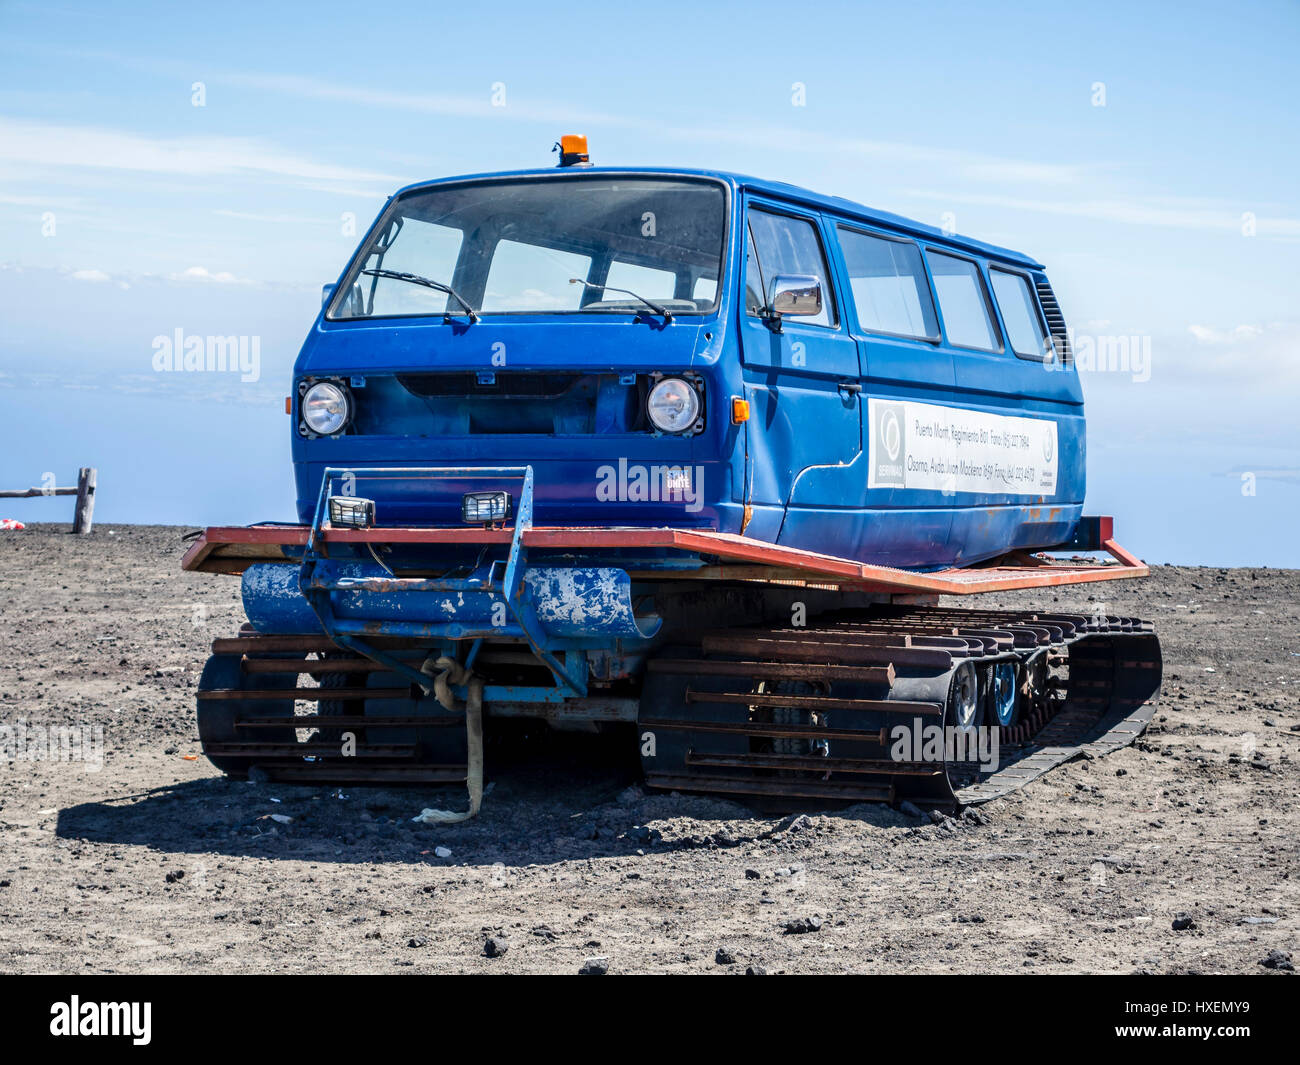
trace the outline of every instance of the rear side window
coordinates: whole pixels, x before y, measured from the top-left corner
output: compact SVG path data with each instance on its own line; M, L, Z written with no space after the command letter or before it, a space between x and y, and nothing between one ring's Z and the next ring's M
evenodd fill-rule
M747 313L754 314L766 304L773 280L779 275L814 275L821 283L823 298L822 311L816 316L802 316L788 321L797 324L831 325L835 322L832 291L825 257L814 226L807 221L751 208L749 215L750 244L746 275ZM761 300L759 307L755 307L755 300Z
M863 330L931 340L939 339L939 329L919 249L913 243L886 239L846 229L839 229L840 242L849 274L850 286L859 322Z
M927 256L948 343L955 346L995 352L1001 346L991 318L988 297L978 267L971 261L929 250Z
M990 275L993 288L1012 349L1018 356L1037 359L1044 359L1051 351L1046 330L1039 314L1036 300L1027 279L1022 275L992 268Z

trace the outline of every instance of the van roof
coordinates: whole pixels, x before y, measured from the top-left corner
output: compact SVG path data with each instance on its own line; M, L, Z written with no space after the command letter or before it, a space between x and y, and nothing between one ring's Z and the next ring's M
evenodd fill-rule
M691 168L644 167L552 167L456 176L414 183L399 190L395 195L439 185L476 180L492 180L512 178L552 178L577 175L640 175L701 177L722 181L736 191L745 190L768 195L903 233L917 238L1032 269L1043 270L1042 265L1032 258L1016 251L959 235L950 235L937 228L903 216L869 207L842 197L826 195L796 185L730 172Z

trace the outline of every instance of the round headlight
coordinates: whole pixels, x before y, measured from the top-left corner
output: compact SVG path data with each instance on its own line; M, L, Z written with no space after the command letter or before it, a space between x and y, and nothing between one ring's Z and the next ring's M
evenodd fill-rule
M307 389L302 397L300 405L302 420L310 431L321 436L331 435L343 429L347 423L350 415L350 401L347 392L339 385L328 382L318 382Z
M648 414L653 424L662 432L679 433L689 430L695 423L700 413L700 396L689 383L680 378L663 378L650 391L647 403Z

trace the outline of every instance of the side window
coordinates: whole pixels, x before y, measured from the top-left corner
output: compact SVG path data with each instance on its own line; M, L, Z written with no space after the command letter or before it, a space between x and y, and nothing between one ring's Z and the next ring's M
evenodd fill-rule
M1035 297L1026 278L1022 275L992 268L990 275L993 288L1012 349L1019 356L1043 360L1050 352L1051 347L1039 313Z
M939 339L938 324L919 249L911 242L885 239L841 227L839 237L847 267L852 295L861 327L868 331L932 340Z
M948 344L987 351L997 351L1000 347L997 332L991 319L988 298L978 267L971 261L928 250L927 257L943 319Z
M814 226L808 221L752 209L749 213L749 227L751 239L750 261L746 277L748 313L755 314L766 305L768 290L777 275L809 275L819 278L823 294L823 305L820 314L789 320L798 324L833 325L835 320L829 270ZM751 308L751 289L761 278L762 287L757 289L758 305Z

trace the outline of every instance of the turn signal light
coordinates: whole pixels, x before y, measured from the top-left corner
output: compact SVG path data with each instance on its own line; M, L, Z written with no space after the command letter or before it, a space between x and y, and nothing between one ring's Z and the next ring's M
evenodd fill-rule
M733 396L731 400L731 420L733 424L741 424L749 420L750 416L750 405L748 401L740 397Z

